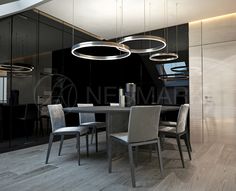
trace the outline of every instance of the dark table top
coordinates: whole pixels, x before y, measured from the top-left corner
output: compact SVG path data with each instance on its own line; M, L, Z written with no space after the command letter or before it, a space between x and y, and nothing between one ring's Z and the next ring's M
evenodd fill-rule
M71 113L81 113L79 112L88 113L100 113L117 112L129 112L131 107L127 107L111 106L92 106L88 107L68 107L64 108L64 112ZM162 112L173 111L177 111L179 110L179 106L162 106Z

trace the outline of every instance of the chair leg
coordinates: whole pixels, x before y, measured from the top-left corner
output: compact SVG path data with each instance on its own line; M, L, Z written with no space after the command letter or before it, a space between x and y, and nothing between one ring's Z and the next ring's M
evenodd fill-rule
M34 128L38 129L36 131L36 135L39 135L39 127L40 129L37 118L34 122L34 123L36 127Z
M89 156L89 146L88 141L89 143L88 136L88 132L86 135L86 145L87 157Z
M53 141L54 135L51 133L50 135L48 147L46 159L45 164L49 163L48 162L49 157L51 149L51 148Z
M96 127L95 130L95 142L96 148L96 152L98 152L98 133Z
M192 153L192 147L190 141L190 139L189 141L190 150ZM189 136L188 138L189 140Z
M42 137L43 135L44 137L43 126L43 119L41 117L39 120L40 129Z
M40 128L39 126L41 133L41 135L44 136L43 125L41 122L41 120L39 121L40 125L39 123ZM38 123L38 122L37 121L37 123Z
M24 129L26 137L26 141L28 141L29 137L29 135L27 126L27 122L28 121L24 120Z
M64 139L64 135L61 135L60 145L58 155L59 157L61 154L61 152L63 144Z
M156 145L156 149L159 161L159 167L160 169L161 177L163 177L163 167L162 156L161 152L160 139L158 139Z
M34 126L33 133L34 134L37 136L39 135L39 128L37 124L37 121L34 121L33 128ZM34 133L34 131L35 131L35 132Z
M181 145L180 140L180 136L178 135L177 134L176 138L178 146L181 159L183 168L185 168L183 156Z
M112 139L110 136L108 143L108 172L111 173L112 171Z
M162 152L164 149L164 145L165 139L165 135L161 134L160 135L160 145Z
M138 151L139 153L138 149L139 150L138 146L135 146L135 165L137 168L138 164Z
M46 122L47 120L47 135L50 131L51 123L49 118L47 118Z
M189 145L191 153L192 151L192 147L190 141L190 135L188 131L187 134L187 138Z
M149 160L151 163L152 159L152 149L153 147L152 146L154 145L150 144L149 147Z
M131 174L132 186L135 187L136 187L135 180L135 173L134 164L133 155L132 146L130 145L128 145L129 154L129 158L130 166Z
M77 143L77 149L78 161L78 165L80 165L80 135L78 132L76 135L76 141L77 139L76 145Z
M95 133L96 127L94 126L92 130L91 139L91 145L93 142L93 138Z
M188 134L187 132L184 136L185 145L186 145L189 157L190 161L191 159L191 152L189 140Z

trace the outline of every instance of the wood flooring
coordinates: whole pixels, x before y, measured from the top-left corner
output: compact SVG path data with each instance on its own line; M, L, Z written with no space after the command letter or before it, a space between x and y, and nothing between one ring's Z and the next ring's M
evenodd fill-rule
M53 143L48 165L44 165L46 154L47 144L16 151L0 154L0 191L96 191L132 191L130 190L144 191L236 191L236 146L218 143L204 144L193 144L192 161L189 161L187 152L184 153L186 167L182 168L181 162L175 142L172 140L167 140L166 146L162 152L164 165L164 177L161 178L156 154L153 153L151 160L147 151L140 149L138 156L138 165L136 168L136 180L137 188L132 188L131 181L128 157L127 153L118 156L113 159L113 172L109 175L105 146L105 134L99 135L99 152L95 153L95 145L90 145L90 156L86 158L85 137L81 137L81 166L78 166L75 144L75 139L65 139L61 157L57 155L59 145L57 141Z

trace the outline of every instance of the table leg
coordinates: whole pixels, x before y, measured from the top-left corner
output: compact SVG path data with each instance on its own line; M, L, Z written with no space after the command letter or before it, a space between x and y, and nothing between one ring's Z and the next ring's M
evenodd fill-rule
M110 132L111 118L110 112L107 112L106 115L106 145L107 155L108 153L109 146L110 136Z

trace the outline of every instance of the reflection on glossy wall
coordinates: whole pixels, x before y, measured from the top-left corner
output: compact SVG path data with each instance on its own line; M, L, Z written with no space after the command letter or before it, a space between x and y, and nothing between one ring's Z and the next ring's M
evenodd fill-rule
M0 32L0 64L12 64L22 64L35 67L32 72L21 74L12 74L12 85L8 80L8 92L10 95L10 89L19 91L19 98L18 103L23 104L31 103L36 101L34 93L34 89L38 82L44 75L58 71L52 71L52 53L57 50L71 47L72 43L72 28L69 27L63 24L52 20L34 11L29 11L19 14L0 20L1 31ZM75 31L74 43L92 39L94 38L80 32ZM48 83L44 83L44 90L40 89L39 96L47 95L49 93L44 91L50 91L51 87L51 83L49 79ZM11 50L11 41L12 43L12 53ZM8 77L10 77L10 73L8 73Z
M160 75L165 74L163 63L154 62L149 60L149 54L133 54L129 57L125 59L112 61L94 61L77 58L71 54L71 47L74 43L89 41L98 39L80 30L74 29L65 23L48 17L36 10L31 10L6 18L0 20L0 64L29 67L34 69L29 72L21 72L15 73L10 71L0 74L0 153L10 148L18 148L47 142L50 129L47 110L47 105L53 103L60 103L64 106L76 106L78 102L91 102L95 105L107 105L111 102L118 102L118 88L125 88L125 83L135 83L137 86L136 99L138 105L149 104L178 105L189 102L188 77L180 81L175 79L170 81L159 79ZM176 51L178 43L178 51L179 59L173 62L180 62L188 66L188 24L178 25L178 27L168 27L169 51ZM37 117L31 120L25 121L27 113L37 112ZM149 31L149 34L163 36L164 29ZM29 104L37 104L33 111L28 112ZM78 116L76 115L73 120L73 125L78 125ZM100 49L95 53L108 54ZM176 44L176 31L178 31L178 40ZM138 46L142 47L144 45L141 41ZM168 62L172 66L176 63Z
M72 28L66 25L62 22L58 22L46 17L35 10L31 10L5 18L0 20L0 64L7 66L14 65L33 68L30 72L21 71L15 72L7 71L9 72L0 72L0 153L10 148L19 148L36 144L48 141L49 123L47 117L41 119L40 116L47 115L46 104L52 103L52 91L56 83L62 90L63 86L61 82L65 79L57 78L52 74L59 72L53 69L53 52L62 49L71 47L72 43ZM89 40L94 40L94 38L75 29L74 34L74 43ZM28 113L33 113L36 112L39 117L28 120L25 120ZM28 104L36 104L36 107L28 112L27 108ZM59 102L58 98L55 102Z
M200 22L195 22L190 24L190 86L190 97L191 111L190 116L192 137L195 141L208 142L220 142L232 144L236 144L236 76L236 67L235 63L236 57L236 14L232 14L227 16L215 18Z

